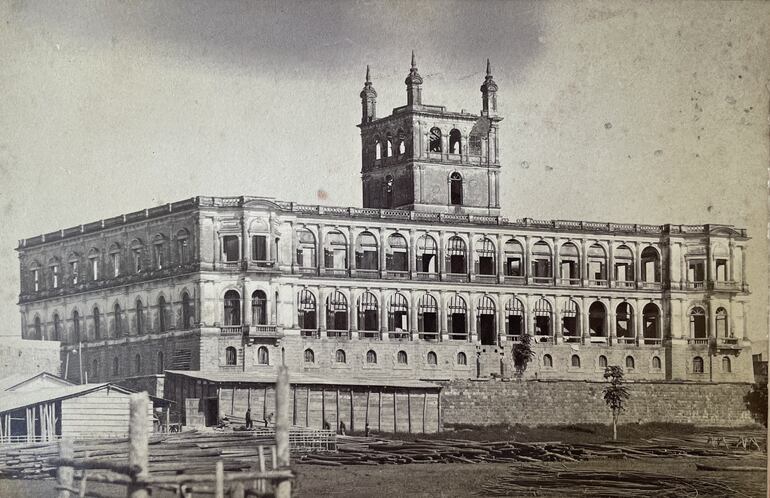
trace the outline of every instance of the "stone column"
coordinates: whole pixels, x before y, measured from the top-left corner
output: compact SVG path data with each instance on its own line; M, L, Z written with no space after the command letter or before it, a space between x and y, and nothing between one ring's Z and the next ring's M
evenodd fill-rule
M559 344L563 343L563 332L561 320L561 314L559 302L559 298L557 295L554 299L554 309L553 307L554 317L553 321L554 323L554 343Z
M445 231L441 230L439 233L438 248L438 254L437 269L440 276L440 280L445 280L446 269L446 246L447 240Z
M634 302L635 311L634 314L634 334L635 344L639 345L642 340L643 334L643 307L637 298Z
M608 268L605 268L605 277L607 281L607 286L612 288L615 277L614 273L615 269L614 245L612 240L609 240L608 243L608 259Z
M318 300L317 305L318 321L318 327L322 336L325 335L327 328L326 317L327 313L326 306L326 291L321 285L318 290Z
M410 228L410 236L408 252L408 256L409 260L408 265L408 269L410 273L410 278L415 280L417 271L416 264L416 256L417 250L416 246L417 242L417 235L416 231L412 228Z
M587 277L589 272L588 267L588 262L587 251L588 243L586 239L582 239L580 243L580 270L581 284L584 288L587 285L588 281Z
M524 258L523 265L524 265L523 274L525 277L525 284L532 284L531 275L531 253L532 245L531 236L527 235L525 237L524 251L523 258ZM533 331L535 329L529 329Z
M440 333L440 337L443 342L449 340L447 325L448 318L447 307L446 294L444 290L439 291L438 308L439 329Z
M504 283L505 277L505 271L504 248L504 240L502 234L497 234L497 245L496 249L497 267L497 279L498 283Z
M351 339L357 339L359 336L359 318L357 302L357 298L351 288L350 297L350 305L353 311L350 315L350 329Z
M476 273L476 256L474 236L473 232L468 232L468 245L467 252L469 257L467 263L466 271L469 277L469 281L471 282L475 281Z
M559 246L561 239L558 237L554 237L553 242L552 265L552 280L555 285L559 285L560 281L559 255Z
M347 253L348 251L347 259L349 274L352 276L357 268L355 247L356 249L356 238L361 231L354 229L354 227L348 227L348 244Z
M380 276L385 277L387 269L386 267L387 255L387 242L385 236L385 232L381 226L379 229L379 241L378 248L379 264Z
M715 321L715 313L716 307L710 298L707 303L708 323L708 332L707 337L711 338L715 337L716 326Z
M607 320L609 321L608 334L608 344L611 345L617 342L616 316L616 312L617 300L613 298L610 298L608 306L607 315Z
M316 256L317 260L317 266L319 275L324 275L325 265L325 225L321 223L317 226L318 232L318 242L317 240L318 247Z
M579 317L581 328L581 336L583 344L590 343L590 332L588 316L589 311L588 308L587 300L585 297L581 297L580 306L581 307Z
M468 302L468 307L466 319L466 324L468 327L468 338L470 342L475 343L477 342L476 311L477 306L476 303L476 297L473 293L469 293Z
M379 292L379 300L380 324L381 340L385 338L388 334L388 315L387 302L385 298L385 294L381 289Z
M503 346L506 340L506 322L505 305L506 307L505 299L505 295L501 293L497 293L497 299L498 303L496 311L497 311L496 326L498 339L498 343Z

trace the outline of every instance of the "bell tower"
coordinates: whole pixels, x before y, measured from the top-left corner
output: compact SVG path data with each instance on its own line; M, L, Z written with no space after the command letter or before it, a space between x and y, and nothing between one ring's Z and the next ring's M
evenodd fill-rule
M480 114L450 111L443 106L422 104L422 78L419 73L413 51L409 72L405 80L407 95L407 105L395 108L389 116L377 118L375 110L376 96L371 80L368 65L364 88L360 94L362 102L362 120L361 124L363 207L368 208L395 209L453 214L499 216L499 194L498 125L502 119L497 114L497 86L492 77L490 64L487 59L486 76L481 88L482 108Z

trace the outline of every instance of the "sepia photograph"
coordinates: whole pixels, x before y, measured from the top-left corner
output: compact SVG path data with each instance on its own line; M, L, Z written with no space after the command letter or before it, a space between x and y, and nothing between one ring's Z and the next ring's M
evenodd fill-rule
M655 497L762 497L768 494L767 449L770 228L770 2L761 0L485 0L230 0L0 0L0 410L0 497L515 497L538 496Z

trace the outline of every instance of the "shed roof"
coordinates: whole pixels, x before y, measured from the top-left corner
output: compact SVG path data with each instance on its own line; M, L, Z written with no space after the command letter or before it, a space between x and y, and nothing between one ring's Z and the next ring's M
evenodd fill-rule
M134 392L116 385L108 383L100 383L98 384L92 384L74 385L43 389L27 392L6 392L0 399L0 413L14 410L45 402L49 402L73 397L81 395L106 388L112 389L125 394L130 394Z
M9 391L14 390L26 384L28 384L36 380L42 380L47 379L64 386L74 385L72 383L63 378L48 372L43 371L33 375L25 374L14 374L0 379L0 391Z
M358 379L350 378L341 378L315 377L293 372L290 376L290 384L313 385L321 385L334 386L332 385L383 387L396 388L410 388L439 390L442 386L430 382L409 379L377 378ZM214 372L167 370L166 373L183 376L195 379L218 383L270 384L274 384L276 380L275 376L271 374L252 372Z

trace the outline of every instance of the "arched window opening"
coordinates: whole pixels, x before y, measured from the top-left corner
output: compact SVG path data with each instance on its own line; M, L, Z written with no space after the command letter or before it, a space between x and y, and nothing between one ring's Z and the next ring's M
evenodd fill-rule
M623 302L618 305L616 309L616 334L618 338L628 341L632 340L634 336L633 329L633 309L629 303Z
M386 157L392 157L393 155L393 138L392 136L389 132L386 137Z
M31 271L32 291L37 292L41 291L41 272L39 263L35 262L31 267Z
M269 351L267 347L265 346L260 346L258 350L257 355L258 364L261 365L269 365Z
M662 367L661 359L657 356L652 357L652 368L655 370L660 370Z
M164 357L163 352L158 352L157 357L156 369L156 373L161 374L163 374L165 369L164 364Z
M342 363L342 364L346 363L346 354L344 350L340 349L338 349L335 354L335 359L336 363Z
M406 352L402 350L397 352L397 363L403 365L409 364L408 363L408 357Z
M347 255L347 243L343 234L338 231L331 231L325 236L324 259L324 266L328 269L336 269L343 270L348 268Z
M704 362L702 358L698 356L695 356L692 361L692 365L693 373L697 373L701 374L704 373Z
M457 364L463 366L467 365L467 357L465 353L460 351L457 355Z
M552 368L553 366L553 360L551 355L546 353L543 357L543 367L548 368Z
M386 175L384 184L385 194L385 207L393 209L394 205L394 179L392 175Z
M144 316L144 310L143 305L141 300L137 299L136 304L136 327L137 335L143 335L145 331Z
M580 285L580 281L581 277L580 272L580 260L577 246L571 242L567 242L560 247L559 252L559 268L561 283L565 285Z
M452 129L449 134L449 152L453 154L461 154L462 150L462 143L461 135L460 131L456 129Z
M435 127L430 130L429 135L429 152L442 152L442 134L440 128Z
M496 275L496 251L493 242L488 238L485 237L475 242L475 254L476 258L475 265L476 266L475 270L478 275Z
M113 358L112 369L112 374L113 378L118 376L120 371L119 364L119 360L118 356Z
M565 304L561 311L562 319L562 332L565 342L580 342L579 317L579 308L577 304L574 300L570 299Z
M225 350L225 364L229 366L233 366L237 365L237 351L235 347L229 346Z
M699 339L703 339L707 338L706 319L706 314L703 308L696 306L690 312L690 333L692 338Z
M39 316L35 316L34 321L34 339L37 340L41 340L43 339L42 334L42 329L41 320Z
M409 329L408 317L409 315L409 307L407 299L400 293L395 293L389 298L388 315L388 330L395 333L390 334L390 338L407 338Z
M79 311L75 310L72 315L73 329L72 328L73 334L73 342L81 342L80 322L79 315Z
M182 329L187 330L191 329L193 320L192 316L192 312L189 294L185 291L182 295Z
M731 360L729 357L725 356L722 359L722 371L725 373L731 373Z
M159 331L164 333L167 329L167 318L166 301L164 296L159 296L157 303L158 311L158 317Z
M633 357L631 356L627 356L625 360L625 365L627 369L632 370L635 368L635 361Z
M309 348L304 350L304 362L312 364L315 363L315 357L313 349L309 349Z
M600 355L598 360L598 364L600 368L606 368L608 365L608 361L606 356L602 355Z
M327 297L326 304L327 319L326 323L330 336L346 336L348 328L348 303L345 295L340 292L335 290Z
M94 307L93 312L94 339L98 340L101 339L101 318L100 311L98 307Z
M357 238L355 249L356 263L356 268L360 270L378 270L378 247L377 240L373 234L367 231L361 233Z
M536 342L546 342L552 335L551 318L552 320L552 308L550 303L542 298L535 303L534 310L534 324L535 328L534 333Z
M510 340L518 340L523 333L525 333L525 313L523 304L518 298L511 298L506 305L506 334Z
M314 234L310 230L302 228L297 231L297 241L298 245L297 250L297 265L302 268L314 268L317 266L316 257L316 243Z
M60 318L58 313L54 313L53 318L53 333L52 340L56 341L60 341L62 339L61 334L61 329Z
M297 298L298 306L298 324L303 336L313 336L317 327L316 298L308 289L302 289L298 294Z
M634 275L634 264L632 251L626 245L622 245L614 250L614 278L619 287L633 287Z
M524 253L522 244L514 239L509 239L505 244L504 248L505 256L505 275L513 277L524 277Z
M234 290L227 290L224 295L224 322L225 326L241 326L241 311L240 294Z
M447 247L447 273L458 274L464 274L467 272L466 261L466 245L463 239L457 236L453 236L448 240Z
M418 305L418 330L420 339L434 340L438 338L438 309L436 300L429 294L424 294L419 298Z
M68 257L69 267L69 274L72 285L76 285L80 283L80 268L79 264L81 259L77 253L73 253Z
M572 355L571 358L571 367L576 368L580 368L581 366L581 361L579 356L577 355Z
M89 276L91 281L96 281L101 278L100 265L100 253L96 248L92 248L88 254L88 270Z
M435 352L431 351L427 353L427 364L432 366L436 366L437 364L437 356Z
M393 233L388 238L386 260L386 268L388 271L401 272L409 272L408 263L409 259L407 242L404 236L398 233Z
M449 338L455 340L467 340L466 314L467 308L465 300L458 295L453 295L449 300L447 309L448 313L448 318Z
M398 135L398 151L399 155L402 155L406 153L406 141L405 143L406 138L405 133L401 130L399 130Z
M457 172L453 172L450 176L449 180L450 186L450 204L453 205L458 205L458 206L463 204L463 180L461 175Z
M251 306L252 318L252 325L267 325L267 302L266 293L261 290L255 290L252 294Z
M497 345L496 310L494 302L489 296L482 296L479 299L476 311L477 313L477 332L482 345Z
M587 257L587 266L589 285L598 286L602 286L606 285L607 281L606 266L607 268L607 258L605 249L600 244L593 244L588 248Z
M140 375L142 371L142 367L141 356L140 354L136 354L134 358L134 371L135 375Z
M366 292L358 298L358 318L360 334L366 338L379 338L379 329L380 331L379 320L378 303L376 297L370 292Z
M119 304L117 302L114 306L114 321L115 337L118 338L122 337L123 333L123 323L122 310Z
M552 276L552 256L550 247L545 241L537 241L532 248L532 270L533 282L537 284L546 284L551 282Z
M153 254L154 268L159 270L164 268L167 265L165 252L166 252L165 236L159 234L154 237L153 244Z
M715 324L716 326L716 336L722 338L727 338L729 331L727 317L728 319L726 308L721 307L716 310Z
M382 144L379 138L376 138L375 149L375 159L378 160L382 159Z
M416 263L417 271L420 273L425 273L436 274L437 272L438 247L434 238L427 234L420 237L417 242L416 255L417 260Z
M177 232L176 237L177 257L179 266L182 266L190 263L190 254L189 233L186 229L182 229Z
M369 350L366 354L366 360L367 364L376 364L377 362L377 356L375 351L371 350Z
M641 276L642 282L649 283L656 283L661 281L660 276L660 258L657 250L650 246L648 246L641 251Z
M606 337L606 310L604 305L597 301L590 305L589 310L589 332L591 337Z
M658 343L661 337L660 332L660 311L657 305L653 303L648 303L643 309L643 332L645 344L654 344Z

